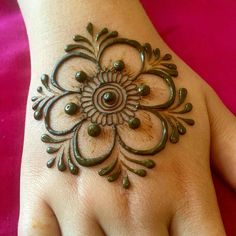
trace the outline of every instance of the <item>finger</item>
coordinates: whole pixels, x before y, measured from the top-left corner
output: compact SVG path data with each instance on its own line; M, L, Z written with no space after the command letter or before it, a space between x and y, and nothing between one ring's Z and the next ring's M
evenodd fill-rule
M85 217L77 217L76 214L71 214L74 216L67 219L63 218L63 215L60 221L62 222L61 227L62 236L63 235L75 235L80 236L89 235L104 236L106 235L103 229L96 220L91 218Z
M234 115L228 110L216 94L211 88L207 92L207 104L209 116L209 120L211 129L211 145L212 163L216 169L235 190L236 188L236 119Z
M20 213L20 215L18 227L18 235L21 236L29 235L30 236L49 236L47 235L54 236L61 236L60 229L56 216L50 207L42 200L40 199L36 199L36 200L29 202L28 201L27 207L25 203L22 207L23 210Z

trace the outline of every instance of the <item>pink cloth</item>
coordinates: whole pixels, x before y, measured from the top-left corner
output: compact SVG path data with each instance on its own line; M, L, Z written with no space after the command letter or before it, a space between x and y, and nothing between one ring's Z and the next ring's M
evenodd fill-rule
M162 36L169 45L179 55L209 83L213 87L230 110L236 114L236 40L236 1L232 0L200 0L196 1L178 0L142 0L143 4L147 11L152 21ZM19 206L19 180L20 164L23 141L25 111L27 94L30 78L30 73L29 50L25 29L21 15L15 1L11 0L2 0L0 10L0 89L0 197L0 236L11 236L17 234L17 225ZM224 223L228 236L236 236L236 199L235 195L222 181L222 180L214 175L214 181L218 199Z

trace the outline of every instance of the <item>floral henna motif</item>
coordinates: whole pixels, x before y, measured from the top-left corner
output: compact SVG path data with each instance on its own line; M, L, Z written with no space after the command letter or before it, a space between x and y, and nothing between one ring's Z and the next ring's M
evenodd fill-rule
M162 56L158 48L153 50L150 44L146 43L142 45L134 40L118 37L118 31L109 31L106 27L95 35L93 25L89 22L87 29L91 39L77 34L74 38L74 44L70 44L65 48L66 54L58 61L53 70L51 76L44 74L41 78L42 85L37 90L40 95L32 98L35 120L44 120L47 132L41 136L42 142L49 144L46 152L55 156L46 163L48 168L54 167L56 160L59 171L64 171L68 168L72 174L77 175L79 171L79 166L89 167L101 164L110 157L116 146L120 149L118 156L110 161L108 165L103 166L97 173L101 176L106 176L109 183L117 180L122 173L123 178L122 183L124 188L129 188L130 183L127 171L142 177L146 176L147 170L155 167L155 162L149 158L164 149L168 140L172 143L178 143L180 135L186 134L184 123L190 126L194 125L194 120L184 117L185 113L191 112L193 105L185 102L187 94L187 88L179 88L177 94L173 78L178 76L176 64L171 63L172 57L169 53ZM143 120L137 116L138 112L150 115L159 120L162 133L154 146L148 149L139 149L129 146L123 138L119 128L125 126L133 132L137 132L142 125ZM121 44L129 46L138 51L141 67L134 75L125 71L126 63L122 60L115 60L110 67L103 67L102 58L108 48ZM59 84L58 77L59 71L63 64L72 58L79 58L94 64L97 71L91 75L84 70L77 71L74 78L78 85L75 90L70 90ZM85 156L82 152L78 137L85 122L89 122L86 133L90 138L98 140L104 129L108 129L111 134L107 137L110 148L104 154L94 157ZM146 104L142 101L150 96L152 88L139 78L146 75L151 75L155 79L161 79L168 89L168 99L160 104ZM62 130L56 130L53 126L52 109L59 101L61 102L70 96L75 99L62 106L63 113L69 118L73 117L75 122L69 128ZM134 166L141 165L140 170L133 167Z

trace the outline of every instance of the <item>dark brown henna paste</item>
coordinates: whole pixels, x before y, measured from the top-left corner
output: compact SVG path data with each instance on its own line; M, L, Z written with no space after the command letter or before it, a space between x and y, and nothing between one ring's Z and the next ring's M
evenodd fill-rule
M155 162L149 157L156 154L165 148L168 138L171 143L178 143L181 134L182 136L187 132L183 122L191 126L194 125L194 120L183 117L184 114L190 112L193 107L191 103L185 103L187 92L187 88L180 88L176 97L176 88L172 77L177 77L178 73L176 65L171 62L172 58L171 54L166 54L162 57L159 48L153 50L149 42L142 45L138 41L118 37L118 31L110 31L106 28L103 29L94 36L94 31L93 26L90 22L86 28L92 40L78 34L74 38L74 44L68 45L65 49L66 53L56 64L52 72L51 76L44 74L41 78L42 85L37 90L40 95L32 97L34 114L36 120L44 119L45 127L49 134L43 134L41 140L46 143L53 145L47 147L47 153L54 155L47 163L47 168L52 168L57 161L57 166L60 171L64 171L68 168L72 175L77 175L79 171L79 166L89 167L101 164L110 157L115 146L119 145L126 153L121 150L120 155L111 161L107 166L103 166L97 173L101 176L107 176L107 180L110 182L116 181L123 172L122 186L126 189L130 187L130 183L127 171L131 172L142 177L146 176L147 170L155 167ZM144 111L149 112L155 116L161 123L161 138L157 141L155 146L146 150L138 150L127 145L118 132L117 127L127 124L129 128L134 130L138 129L143 122L136 115L136 111ZM82 126L85 121L90 121L87 131L88 135L94 138L99 138L102 131L103 127L111 127L113 134L113 140L110 149L102 155L97 157L87 157L82 154L78 142L78 135ZM141 62L141 66L138 72L133 76L124 72L125 64L123 60L115 60L111 68L103 68L101 64L101 59L106 49L119 44L125 44L137 50ZM67 61L73 58L81 58L90 61L96 65L97 71L93 76L89 76L85 71L77 71L75 75L75 79L80 86L74 91L69 90L60 85L57 79L60 67ZM150 95L151 88L146 83L139 83L139 77L142 75L152 75L162 80L167 85L169 92L169 97L165 102L149 106L147 105L141 105L142 99ZM77 117L77 123L68 129L60 131L53 129L51 125L51 109L58 101L63 99L68 96L75 96L78 102L69 102L63 109L68 116L73 116ZM135 169L131 167L132 163L142 166L146 169ZM137 159L129 156L128 153L137 155ZM148 158L143 159L143 156L149 156ZM171 131L169 135L168 131L169 127Z

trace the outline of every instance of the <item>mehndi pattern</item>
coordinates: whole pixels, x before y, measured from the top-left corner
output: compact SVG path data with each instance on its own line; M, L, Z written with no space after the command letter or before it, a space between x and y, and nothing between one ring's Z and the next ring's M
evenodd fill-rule
M137 41L119 37L117 31L109 31L106 27L95 34L93 25L89 23L87 27L88 38L81 35L73 36L74 43L68 45L65 49L66 54L57 62L50 76L46 74L42 75L41 80L42 86L38 87L37 91L40 95L32 97L35 120L43 120L47 131L41 137L41 141L48 144L47 153L53 156L47 163L47 167L51 168L56 164L59 171L64 171L68 168L72 175L78 175L80 166L89 167L103 164L97 173L101 176L105 176L109 182L116 181L122 174L122 186L129 189L130 183L128 171L142 177L147 176L147 170L155 167L155 163L151 157L164 149L168 140L172 143L177 143L181 135L186 133L185 123L190 126L194 125L194 120L184 116L193 109L192 103L186 102L188 92L186 88L179 88L177 91L174 81L178 75L177 66L171 62L173 57L169 54L161 55L159 48L153 49L149 43L142 45ZM125 125L134 132L142 126L142 120L137 116L138 112L152 115L160 122L161 132L160 138L153 147L146 149L137 149L126 143L118 128ZM107 49L117 45L126 45L136 50L139 56L140 66L139 71L125 72L126 64L120 57L113 62L111 67L105 67L102 63L102 59ZM95 157L90 157L83 154L78 136L83 126L88 121L87 135L94 139L98 139L105 128L109 130L111 140L106 140L110 145L109 149L103 154ZM59 83L58 75L63 64L74 58L80 58L94 64L96 68L96 73L90 74L85 70L80 70L75 73L74 79L78 85L75 89L71 90ZM151 75L153 79L161 79L168 89L168 99L160 104L148 104L141 102L148 97L153 89L139 78L146 75ZM58 130L52 126L52 111L55 104L70 96L75 98L60 109L69 117L74 117L76 121L68 129ZM120 149L118 156L110 158L116 146ZM108 165L102 163L109 158L111 159ZM138 169L133 167L139 165Z

